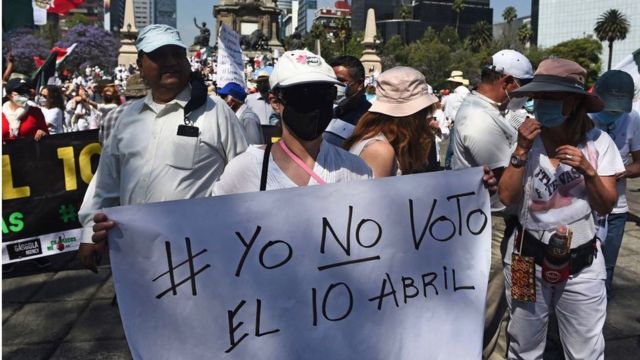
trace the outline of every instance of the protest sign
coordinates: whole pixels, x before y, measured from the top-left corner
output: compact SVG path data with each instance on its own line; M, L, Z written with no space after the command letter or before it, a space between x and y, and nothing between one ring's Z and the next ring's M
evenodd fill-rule
M87 131L47 136L37 142L32 139L19 139L3 144L2 165L2 200L3 264L78 249L81 229L77 213L88 185L96 169L101 149L98 139L98 130Z
M139 359L481 359L486 287L489 272L491 228L489 197L481 182L481 167L462 171L412 175L382 179L106 209L106 214L118 224L109 234L110 257L120 312L132 356Z
M244 64L242 58L242 50L240 46L240 36L232 29L225 24L221 24L218 39L217 77L216 78L217 86L221 88L229 82L234 82L243 86L245 85L244 70Z

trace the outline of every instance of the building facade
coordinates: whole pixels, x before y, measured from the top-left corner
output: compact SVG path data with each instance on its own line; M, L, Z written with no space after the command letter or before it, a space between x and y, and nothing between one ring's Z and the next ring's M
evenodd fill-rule
M176 27L177 23L176 0L155 0L154 13L154 23L160 24L164 24Z
M400 35L406 43L420 39L428 27L440 32L444 27L449 26L455 27L458 15L452 8L453 0L352 0L352 27L354 31L364 31L366 16L368 8L374 8L376 13L376 22L379 35L385 40L395 35ZM465 7L459 15L459 21L458 31L461 38L466 37L475 23L481 21L485 21L492 25L493 10L490 6L490 0L468 0L463 3ZM409 11L409 17L404 19L400 18L400 10L404 5Z
M577 38L590 37L597 38L593 30L597 21L601 14L610 9L618 9L626 16L630 24L630 30L625 40L614 42L613 49L612 67L625 57L640 48L640 3L636 0L534 0L532 4L538 5L538 9L532 9L532 14L536 14L537 25L533 27L537 30L537 45L541 47L551 47L561 42ZM608 59L608 44L605 40L603 44L603 51L601 56L604 72Z

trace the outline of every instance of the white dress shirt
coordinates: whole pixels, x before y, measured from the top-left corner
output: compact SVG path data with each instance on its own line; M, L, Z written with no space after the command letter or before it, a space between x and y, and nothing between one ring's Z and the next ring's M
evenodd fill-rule
M178 127L184 124L183 109L190 98L190 86L187 86L175 99L166 104L155 103L151 95L131 103L121 115L121 121L116 122L113 132L104 146L98 168L85 195L79 214L80 220L84 227L82 242L91 243L93 215L101 209L108 207L201 197L207 195L229 161L246 149L247 145L243 131L232 110L220 99L207 98L207 103L191 113L199 130L199 137L177 136Z

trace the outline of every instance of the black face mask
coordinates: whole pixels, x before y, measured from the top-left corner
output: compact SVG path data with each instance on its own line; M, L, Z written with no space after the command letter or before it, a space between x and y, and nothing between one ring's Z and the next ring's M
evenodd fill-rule
M283 121L287 127L297 137L305 141L311 141L316 139L321 136L333 117L333 103L325 98L309 98L302 102L294 103L290 102L285 106L283 114Z

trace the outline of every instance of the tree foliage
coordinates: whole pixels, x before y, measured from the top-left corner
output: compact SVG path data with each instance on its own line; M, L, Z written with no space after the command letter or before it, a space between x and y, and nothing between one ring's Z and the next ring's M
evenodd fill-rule
M3 57L7 56L10 51L14 58L14 72L30 75L36 69L35 63L33 57L38 56L44 59L50 54L50 48L43 39L35 35L33 30L26 28L21 28L13 31L2 34L3 50Z
M518 29L518 33L517 34L518 40L522 46L526 46L531 40L533 36L533 31L531 27L528 23L526 23L521 25Z
M611 67L613 44L616 41L625 39L630 30L630 25L626 15L616 9L609 9L602 14L598 19L594 28L594 31L600 41L607 41L609 49L608 69L612 68Z
M110 72L114 69L117 64L117 60L119 47L119 41L114 38L111 33L99 27L78 24L65 33L62 39L55 46L66 48L77 42L77 47L67 58L63 64L64 68L68 69L72 72L77 71L81 71L87 67L92 67L97 66Z
M581 38L579 39L574 39L562 42L550 48L546 52L546 57L556 57L568 59L576 62L586 69L587 73L585 81L587 86L593 85L597 79L601 69L601 64L600 55L602 51L602 46L601 42L595 39L587 38Z
M460 15L464 8L464 0L453 0L452 5L452 9L456 14L456 22L455 29L456 33L458 33L459 25Z
M490 24L484 20L476 23L472 26L470 34L467 39L468 39L468 44L471 49L476 52L491 42L493 38L492 28Z

